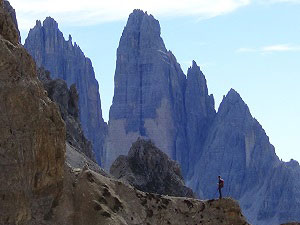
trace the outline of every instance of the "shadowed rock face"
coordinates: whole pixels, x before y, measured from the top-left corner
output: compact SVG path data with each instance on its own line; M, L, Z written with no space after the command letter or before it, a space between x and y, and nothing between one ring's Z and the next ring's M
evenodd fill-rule
M201 156L203 152L203 147L216 114L214 106L214 100L213 95L208 95L208 90L205 77L200 69L197 65L194 60L192 66L188 69L187 78L187 85L185 93L185 103L187 119L186 130L187 134L188 150L188 165L186 166L188 169L187 180L193 175L194 171L193 167Z
M171 52L166 49L160 34L160 29L159 22L150 15L140 10L135 10L130 16L122 34L117 52L117 58L115 76L115 86L113 103L110 109L109 132L106 142L106 150L105 167L109 168L113 161L121 154L126 155L132 143L140 136L152 139L156 146L164 152L170 157L179 161L182 165L186 165L187 156L184 152L187 148L185 128L184 94L186 83L186 78L175 58Z
M62 190L64 157L65 149L65 126L56 105L50 101L37 77L35 63L27 52L19 42L19 35L14 22L9 12L5 10L3 0L0 0L0 128L1 132L0 141L0 194L1 198L0 209L0 224L35 224L32 221L46 218L51 215L51 207L56 204Z
M92 150L92 146L90 142L85 137L81 128L79 119L78 98L79 98L75 84L71 85L70 90L67 86L66 82L60 79L52 80L50 77L50 73L42 68L38 69L38 77L42 82L47 93L49 98L56 103L59 107L61 115L66 125L66 139L68 143L80 152L84 154L90 159L95 160L94 154Z
M39 67L43 66L45 69L49 70L52 78L54 79L59 78L65 80L69 87L73 84L75 84L79 94L79 101L80 119L82 127L86 136L92 143L97 161L100 162L103 154L103 143L107 130L107 126L102 117L101 103L100 101L99 88L90 59L85 57L84 54L76 43L73 45L71 36L69 36L69 40L65 40L62 33L58 28L58 25L54 19L47 17L44 21L42 26L41 21L37 21L36 26L32 29L31 29L25 42L25 47L35 60Z
M174 161L169 159L167 155L160 150L150 141L139 139L133 144L128 153L128 156L119 156L110 168L110 173L115 177L126 181L138 189L142 191L156 193L165 195L187 197L195 197L191 189L184 186L184 181L181 172L180 166Z

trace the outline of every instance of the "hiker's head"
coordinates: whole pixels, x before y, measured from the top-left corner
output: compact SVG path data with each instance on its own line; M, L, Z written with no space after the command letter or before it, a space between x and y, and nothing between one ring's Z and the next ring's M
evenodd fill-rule
M221 177L219 174L218 178L220 179Z

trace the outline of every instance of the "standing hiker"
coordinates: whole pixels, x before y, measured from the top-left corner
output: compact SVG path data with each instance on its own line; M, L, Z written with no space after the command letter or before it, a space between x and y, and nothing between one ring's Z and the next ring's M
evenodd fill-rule
M219 199L222 199L222 191L221 190L224 186L224 180L220 177L222 176L218 176L218 187L219 195Z

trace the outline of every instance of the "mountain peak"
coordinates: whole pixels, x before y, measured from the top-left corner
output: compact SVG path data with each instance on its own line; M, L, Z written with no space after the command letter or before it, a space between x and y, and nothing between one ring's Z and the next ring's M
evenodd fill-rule
M43 25L45 28L49 28L52 29L50 28L58 29L58 23L51 17L45 17L47 18L43 21Z
M142 10L138 9L135 9L129 16L126 26L124 31L128 30L132 31L133 30L140 30L146 31L150 34L151 33L160 36L160 28L159 21L154 18L150 13L150 15Z
M226 96L223 96L223 99L219 107L218 114L223 116L226 115L230 117L228 118L233 118L239 115L242 117L246 116L250 118L252 118L250 111L247 105L241 97L239 93L235 90L232 87L229 92L228 92Z
M192 62L192 66L189 67L188 70L187 76L195 75L199 76L198 75L205 77L204 76L201 70L200 69L200 68L194 60Z
M222 102L226 102L232 104L237 103L235 102L240 102L245 104L245 103L238 92L232 88L231 88L225 97L224 95L223 98Z
M192 60L192 69L194 67L198 67L197 62L196 64L195 60Z
M159 21L155 19L152 15L148 15L147 12L140 10L136 9L130 14L127 22L122 34L119 45L118 51L123 52L127 52L130 48L133 52L140 51L156 51L167 52L163 41L160 35L161 33Z
M40 20L36 20L36 27L41 27L42 25Z
M237 91L235 89L231 88L227 94L226 97L231 98L240 98L241 100L241 97Z

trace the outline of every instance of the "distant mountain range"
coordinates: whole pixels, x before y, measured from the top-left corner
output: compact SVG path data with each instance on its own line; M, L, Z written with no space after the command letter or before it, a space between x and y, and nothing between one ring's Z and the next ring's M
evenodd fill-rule
M221 175L225 181L224 194L238 199L244 213L250 222L258 225L263 224L267 225L296 220L300 221L300 166L295 160L286 163L279 160L265 132L257 120L253 118L248 107L236 91L232 88L223 99L218 110L215 109L213 96L208 94L206 80L198 65L194 61L186 76L172 52L167 50L161 37L159 22L152 16L140 10L135 10L130 15L122 34L117 52L117 58L115 76L115 87L108 125L103 121L98 86L90 60L86 58L75 42L74 46L70 36L67 42L59 30L56 22L49 16L42 24L38 20L35 27L31 29L25 43L25 47L36 61L38 66L43 66L50 71L53 78L60 78L65 80L69 86L75 83L79 93L80 120L86 137L91 140L97 160L107 171L118 155L127 155L131 145L139 137L151 139L155 144L159 148L174 160L178 161L181 166L186 182L200 198L215 198L217 176Z

